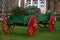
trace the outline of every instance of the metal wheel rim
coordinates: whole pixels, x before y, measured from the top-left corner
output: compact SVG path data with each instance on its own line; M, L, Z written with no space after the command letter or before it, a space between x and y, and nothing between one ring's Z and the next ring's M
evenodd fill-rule
M2 23L2 27L3 31L5 34L9 34L13 32L14 28L15 27L13 27L10 25L12 24L7 21L8 17L8 15L6 15L3 19Z
M33 37L37 35L38 34L38 30L40 26L38 22L38 18L36 16L32 16L29 21L28 24L28 32L30 37ZM32 22L32 23L31 24L31 22Z
M53 15L50 19L50 32L54 32L54 30L55 18Z

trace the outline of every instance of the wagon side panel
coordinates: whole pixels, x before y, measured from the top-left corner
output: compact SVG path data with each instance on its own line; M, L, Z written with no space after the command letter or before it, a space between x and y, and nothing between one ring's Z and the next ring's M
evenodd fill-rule
M25 16L24 19L24 24L28 24L28 22L31 16L29 15L27 16Z

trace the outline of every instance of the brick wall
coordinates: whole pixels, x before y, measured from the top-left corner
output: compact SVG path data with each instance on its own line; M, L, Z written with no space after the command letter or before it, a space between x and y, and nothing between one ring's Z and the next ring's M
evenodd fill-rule
M57 5L57 13L60 14L60 2L58 2Z
M54 0L51 0L50 2L50 6L51 8L50 9L53 14L54 12Z
M21 0L21 7L24 7L24 0Z
M51 12L54 12L54 0L50 0L51 4L50 3L51 9L50 7ZM60 14L60 2L58 2L57 5L57 13ZM10 6L17 6L18 4L18 2L14 2L13 4L12 2ZM21 1L21 6L24 7L24 0ZM47 1L47 9L48 7L48 0ZM1 12L1 8L0 10ZM30 1L31 0L29 0L29 1Z

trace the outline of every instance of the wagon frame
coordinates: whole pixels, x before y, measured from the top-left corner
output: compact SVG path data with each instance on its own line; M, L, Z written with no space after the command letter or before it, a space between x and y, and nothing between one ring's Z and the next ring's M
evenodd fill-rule
M40 30L40 24L46 25L47 23L49 26L49 28L50 32L54 32L54 26L56 19L54 15L49 15L52 13L50 12L49 12L45 14L41 14L31 15L25 15L17 16L6 14L3 19L2 24L2 28L5 34L9 34L13 32L15 24L16 25L17 24L21 24L26 25L27 23L28 29L28 33L30 37L33 37L37 35L38 33L39 28ZM45 20L44 18L45 16ZM10 16L10 17L9 18L9 16Z

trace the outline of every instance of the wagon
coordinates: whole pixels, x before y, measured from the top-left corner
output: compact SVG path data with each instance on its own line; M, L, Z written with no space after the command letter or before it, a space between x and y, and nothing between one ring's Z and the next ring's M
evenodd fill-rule
M28 33L30 37L33 37L37 35L38 33L39 27L40 29L40 24L46 25L47 23L49 26L49 28L50 32L54 32L54 27L55 21L55 17L56 16L52 15L52 13L47 11L46 14L36 13L37 14L24 15L10 15L6 14L3 19L2 24L2 28L4 33L9 34L13 32L15 24L16 25L20 26L23 25L27 25L28 27Z

